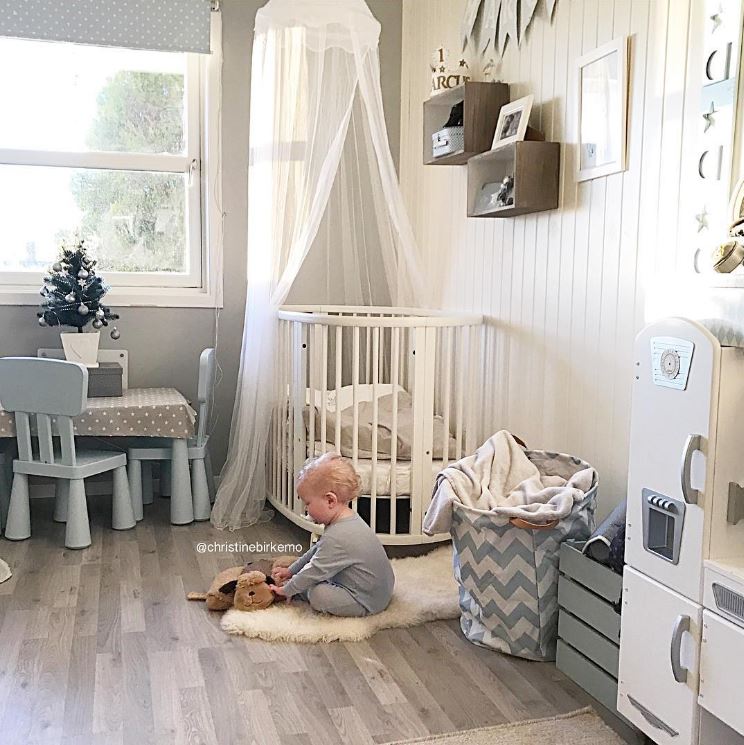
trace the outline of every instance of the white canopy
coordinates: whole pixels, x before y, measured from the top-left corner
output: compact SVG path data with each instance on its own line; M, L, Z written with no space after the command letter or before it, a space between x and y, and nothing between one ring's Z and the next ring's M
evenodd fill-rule
M380 27L363 0L271 0L257 14L252 66L248 227L247 300L241 360L228 456L211 520L218 527L238 528L259 521L266 493L265 458L272 404L283 394L274 388L274 369L277 310L284 303L404 306L420 306L424 299L413 234L404 208L385 127L379 72L378 42Z

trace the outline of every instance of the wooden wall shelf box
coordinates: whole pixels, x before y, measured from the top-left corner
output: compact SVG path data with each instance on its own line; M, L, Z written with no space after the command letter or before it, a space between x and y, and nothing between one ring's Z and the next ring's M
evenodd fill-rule
M559 198L560 142L519 141L475 156L468 161L468 184L467 217L510 217L558 208ZM477 202L483 186L488 183L499 183L508 175L514 176L513 204L483 212L477 211Z
M424 102L423 117L423 162L427 165L463 165L474 155L489 150L492 144L498 116L502 105L509 102L509 86L503 83L468 82L463 85L432 96ZM432 135L443 128L449 117L452 107L460 101L464 102L463 115L464 137L464 148L460 151L436 158L432 154Z

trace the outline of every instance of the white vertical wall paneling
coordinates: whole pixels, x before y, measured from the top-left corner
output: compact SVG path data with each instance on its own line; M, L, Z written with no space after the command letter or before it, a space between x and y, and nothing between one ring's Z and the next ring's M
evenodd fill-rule
M603 514L625 495L628 421L633 370L632 340L643 323L644 286L655 265L677 256L663 253L683 228L685 205L680 162L694 124L694 103L686 92L697 53L694 38L701 0L558 0L552 25L548 24L543 2L520 50L510 43L498 75L512 86L512 99L532 92L536 96L531 124L542 129L548 139L562 142L559 210L507 220L465 218L465 167L424 167L421 162L422 101L429 93L429 56L440 44L459 53L458 30L465 0L403 0L403 52L401 184L426 264L449 268L440 292L444 307L482 312L490 319L484 358L486 388L467 393L478 396L484 434L504 427L525 437L531 446L567 451L585 457L600 469ZM580 184L575 184L577 127L576 59L585 52L620 35L630 35L632 60L628 136L628 169L623 173Z
M618 173L597 181L606 181L602 234L597 238L601 246L601 261L596 268L600 275L592 280L592 289L597 302L595 319L589 335L594 344L592 359L595 368L602 370L612 369L616 339L616 326L615 321L618 305L617 287L618 283L618 265L621 225L621 207L623 203L624 173ZM593 422L591 436L598 452L606 452L612 445L611 421L614 390L614 378L592 375ZM614 0L613 13L600 14L599 39L601 43L629 34L630 16L630 0ZM591 248L597 250L597 245Z
M574 244L574 272L572 280L572 302L569 346L572 351L572 361L568 368L568 395L572 415L569 419L568 440L578 452L583 452L584 441L582 436L586 429L585 412L588 397L587 380L592 368L587 366L589 361L586 352L584 333L586 323L590 213L592 201L592 181L577 183L577 193ZM580 55L596 47L598 4L589 0L583 2L583 15L577 19L581 32ZM576 105L578 90L576 88L575 59L568 72L574 89L572 99ZM571 135L571 141L577 141L578 121L576 129Z
M628 437L629 425L629 410L622 392L623 381L631 380L634 373L633 354L633 335L638 325L636 299L641 287L638 281L639 261L639 220L641 189L641 166L648 143L644 135L644 124L653 108L653 96L649 86L651 77L646 70L649 52L651 5L647 0L632 0L630 21L631 51L631 95L629 99L628 128L628 170L624 173L623 201L621 207L621 241L618 268L618 304L616 316L615 346L612 352L612 368L618 371L612 377L613 411L609 430L611 437L609 448L614 443L625 443ZM615 476L612 483L623 483L624 464L612 459L609 466Z
M535 276L535 295L537 304L533 326L533 333L540 338L540 354L536 364L535 393L533 400L537 408L537 416L540 423L539 441L544 443L547 431L546 426L549 419L545 407L545 398L541 393L545 390L549 340L547 331L550 288L554 283L549 271L553 250L560 247L550 244L551 227L555 228L555 215L552 211L541 213L537 218L538 226L535 258L538 270ZM538 22L543 29L542 55L540 75L542 80L540 115L540 129L544 132L546 140L555 140L555 78L553 74L555 63L555 26L547 22L547 12L543 4L539 8Z
M559 383L563 347L559 334L560 275L562 266L563 237L563 214L561 209L549 212L549 240L545 245L547 279L544 335L545 347L542 405L543 440L555 435L560 418L558 399L562 394ZM565 102L568 56L568 14L563 13L558 15L550 29L554 51L552 61L546 53L547 74L551 77L551 129L545 128L546 138L550 132L550 140L563 142L566 112ZM559 188L565 202L566 154L562 146Z
M547 243L548 243L547 226L549 216L545 213L533 215L527 224L531 231L533 245L529 255L533 266L531 288L533 300L532 304L531 329L532 351L529 356L531 366L530 389L536 391L542 391L544 383L543 374L545 364L544 327ZM533 49L530 79L538 81L536 89L536 99L541 102L537 109L537 128L550 139L550 123L545 116L545 102L550 102L553 94L545 78L544 61L550 50L546 49L546 24L542 21L546 11L542 5L538 9L536 21L530 31ZM541 405L541 395L530 396L530 419L535 422L534 436L537 443L544 440Z
M632 308L621 308L620 281L621 265L621 250L623 239L623 219L627 217L626 202L633 204L632 194L625 194L631 185L626 182L629 171L609 177L605 210L604 262L602 272L602 293L600 310L601 332L598 341L597 364L600 370L610 370L618 364L618 317L624 313L632 313ZM610 452L614 444L628 436L623 432L618 433L614 428L614 407L618 376L609 376L599 387L595 412L595 428L598 452ZM615 0L612 37L628 36L631 48L638 42L631 32L632 0ZM636 84L638 71L636 67L631 67L630 77L633 94L629 98L629 107L636 113L639 108L632 103L643 95L643 87ZM608 476L612 483L621 482L624 465L611 460L607 466ZM630 372L623 380L630 381ZM639 171L636 160L635 173Z
M701 90L703 82L703 67L701 61L706 30L712 22L705 12L706 0L692 0L687 41L688 46L682 146L682 153L694 153L699 146L700 136L703 130L703 120L701 114ZM681 158L681 184L677 224L677 237L674 242L677 271L684 272L690 271L697 242L697 222L694 217L702 210L703 202L700 198L699 181L696 158Z
M685 81L689 12L688 4L674 1L668 29L667 40L667 57L676 63L667 65L664 84L663 131L662 150L661 154L664 186L660 191L659 207L656 236L656 264L657 270L674 262L678 228L677 224L679 205L679 185L682 153L683 119L685 99Z

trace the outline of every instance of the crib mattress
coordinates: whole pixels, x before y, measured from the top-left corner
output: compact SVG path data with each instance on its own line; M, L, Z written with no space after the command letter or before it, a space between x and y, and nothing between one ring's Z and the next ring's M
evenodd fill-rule
M376 496L389 496L394 478L396 496L411 496L412 461L397 461L394 468L389 460L378 460L375 467ZM368 495L372 494L372 477L373 465L372 460L359 458L356 464L356 469L362 481L362 495ZM444 460L432 460L432 475L434 479L444 467ZM319 455L323 453L322 443L315 442L315 454Z

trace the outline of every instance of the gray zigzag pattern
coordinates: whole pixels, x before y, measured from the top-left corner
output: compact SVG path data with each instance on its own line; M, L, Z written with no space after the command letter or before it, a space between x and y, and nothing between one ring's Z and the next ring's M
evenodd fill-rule
M537 598L537 589L532 578L518 571L508 582L502 583L497 575L487 569L483 574L478 574L470 565L464 565L461 571L461 579L466 586L471 583L474 589L479 590L485 586L502 598L511 597L520 587L531 597Z
M503 518L480 515L474 518L463 510L454 509L451 533L455 549L453 561L454 573L459 585L459 602L462 613L460 626L467 638L477 644L526 658L538 660L554 659L557 633L558 608L557 599L559 545L568 538L585 540L593 531L596 487L575 508L571 516L550 531L525 531L503 523Z
M461 627L467 638L475 644L531 660L544 660L551 657L550 649L542 649L531 636L524 634L511 638L507 638L484 627L476 622L468 623L462 622ZM552 656L554 657L554 650Z
M481 541L477 535L467 534L454 537L455 548L470 562L480 564L487 560L505 568L518 556L530 566L534 566L535 560L535 552L533 546L524 542L519 538L505 538L497 544Z

